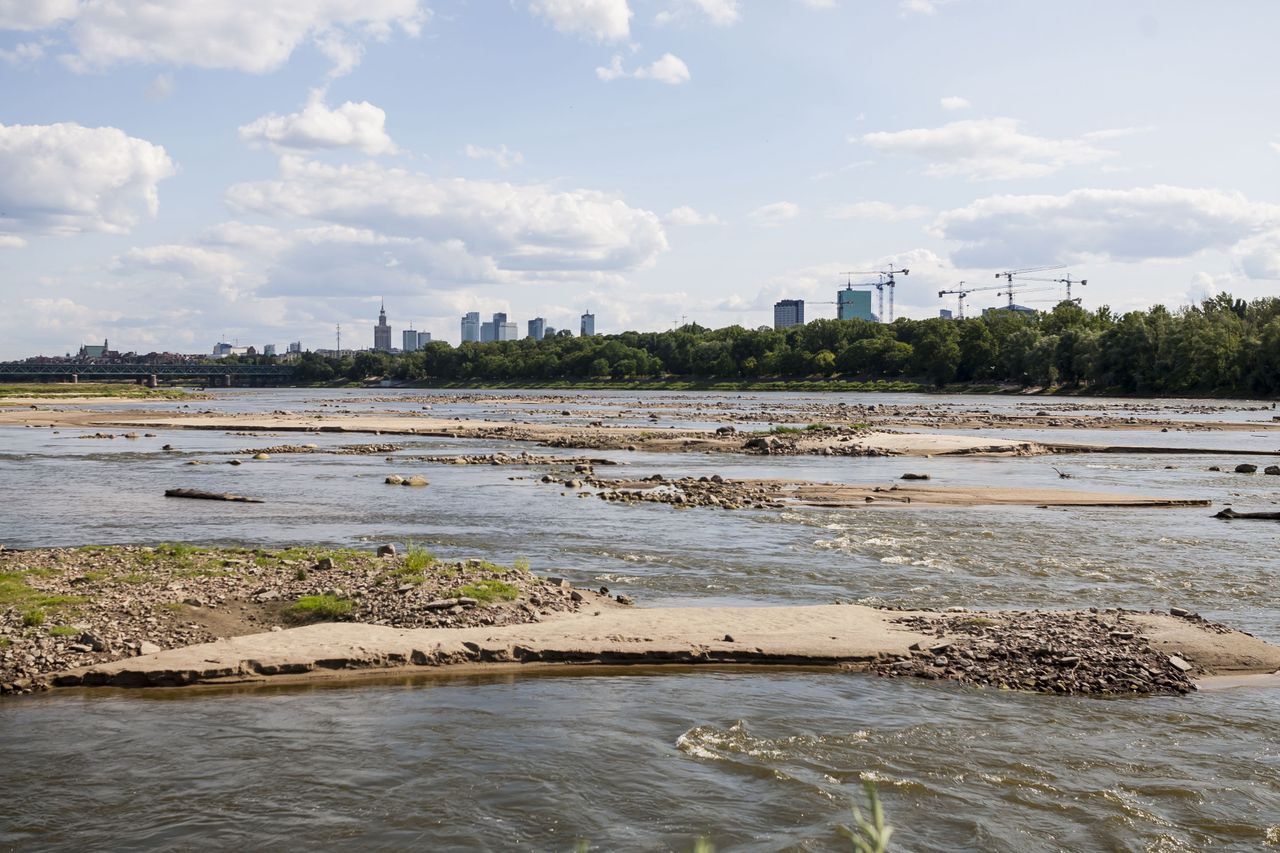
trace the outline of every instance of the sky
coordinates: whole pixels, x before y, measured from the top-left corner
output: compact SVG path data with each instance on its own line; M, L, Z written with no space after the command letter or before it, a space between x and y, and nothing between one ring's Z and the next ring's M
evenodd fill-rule
M770 324L776 299L805 298L808 318L830 317L846 272L908 267L895 290L896 315L923 318L957 305L939 290L998 287L1000 270L1061 264L1087 308L1180 307L1221 291L1248 298L1276 295L1280 271L1280 57L1280 5L1268 0L1105 0L269 0L0 0L0 358L63 354L106 338L120 351L210 352L217 341L332 348L339 323L344 347L370 347L381 300L396 334L410 326L456 344L461 314L474 310L576 330L581 312L595 312L597 332ZM1048 308L1062 288L1034 282L1018 302ZM993 288L969 295L969 311L1004 301Z

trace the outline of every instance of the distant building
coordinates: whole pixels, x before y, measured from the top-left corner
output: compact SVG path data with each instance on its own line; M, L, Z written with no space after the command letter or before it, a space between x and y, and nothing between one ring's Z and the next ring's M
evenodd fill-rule
M528 337L534 340L542 340L546 333L545 318L538 317L527 321Z
M223 342L218 342L213 349L212 355L216 358L224 358L229 356L256 355L256 350L252 347L242 347Z
M554 327L550 326L546 326L544 330L543 337L544 339L554 337L557 335L557 331Z
M380 310L378 323L374 328L374 344L373 349L377 351L390 352L392 348L392 331L387 321L385 310L385 304L383 304Z
M288 346L288 353L299 353L299 354L303 351L301 341L291 342Z
M416 341L417 349L424 349L426 345L432 341L432 336L430 332L422 331L418 331L416 336L417 340Z
M596 334L595 329L595 317L593 313L588 312L581 315L580 332L581 336L586 337L594 336Z
M109 341L104 338L104 344L100 346L94 345L82 345L77 357L80 359L92 359L104 357L109 350Z
M461 342L479 342L482 338L480 316L478 312L469 312L462 317L461 324Z
M419 348L418 341L418 332L411 328L402 331L402 351L406 353L415 351Z
M275 357L277 353L275 344L266 344L263 348L262 353L265 356Z
M774 306L774 329L778 330L804 324L804 300L779 300Z
M518 324L513 321L508 321L506 313L501 312L494 312L491 321L483 323L481 327L481 342L508 341L516 340L518 336Z
M841 320L859 319L873 322L876 318L871 309L871 290L856 290L851 287L847 287L837 292L837 318Z
M954 319L953 312L949 309L939 309L939 319L950 320Z

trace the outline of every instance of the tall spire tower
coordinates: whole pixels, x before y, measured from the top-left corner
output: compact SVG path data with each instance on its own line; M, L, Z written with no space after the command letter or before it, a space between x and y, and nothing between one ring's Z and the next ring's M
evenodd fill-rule
M374 350L378 351L387 352L391 351L392 347L392 330L387 321L385 309L385 300L382 301L377 325L374 328Z

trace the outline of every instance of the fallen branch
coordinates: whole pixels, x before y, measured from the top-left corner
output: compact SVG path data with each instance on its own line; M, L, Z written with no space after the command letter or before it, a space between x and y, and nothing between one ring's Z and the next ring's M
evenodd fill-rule
M1215 514L1214 518L1230 520L1232 519L1261 520L1276 520L1280 521L1280 512L1237 512L1228 507Z
M233 494L210 492L201 490L181 488L165 490L165 496L170 497L252 503L264 503L261 499L252 498Z

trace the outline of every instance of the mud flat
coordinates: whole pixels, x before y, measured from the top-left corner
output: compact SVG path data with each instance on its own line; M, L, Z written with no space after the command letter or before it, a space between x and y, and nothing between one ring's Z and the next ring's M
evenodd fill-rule
M50 677L54 687L125 687L236 684L277 679L316 680L453 667L515 667L531 665L733 665L829 666L1047 693L1098 695L1180 694L1194 690L1193 677L1272 673L1280 668L1280 648L1195 616L1117 611L1048 613L888 611L849 604L793 607L687 607L664 609L591 609L539 623L464 629L402 629L353 623L333 623L244 636L71 670Z

